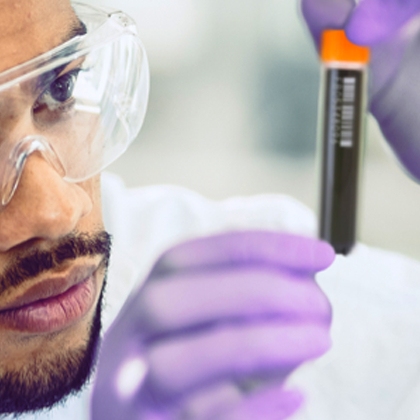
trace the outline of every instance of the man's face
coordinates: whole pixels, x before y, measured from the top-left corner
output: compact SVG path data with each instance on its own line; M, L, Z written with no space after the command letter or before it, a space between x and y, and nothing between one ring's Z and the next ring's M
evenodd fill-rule
M91 372L100 329L100 312L102 295L111 239L103 230L99 176L78 184L67 183L37 152L28 158L18 187L10 203L0 211L0 413L17 413L49 407L71 393L77 392L87 380ZM80 25L68 0L0 0L0 72L13 67L51 49L67 40ZM0 120L1 132L6 134L25 117L21 103L15 108L15 103L0 100ZM36 98L27 97L29 107Z

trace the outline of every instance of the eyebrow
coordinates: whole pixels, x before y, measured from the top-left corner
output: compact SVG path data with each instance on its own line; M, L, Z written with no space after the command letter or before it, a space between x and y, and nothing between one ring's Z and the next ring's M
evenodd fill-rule
M86 26L83 22L78 19L77 20L77 21L73 23L68 33L63 37L62 42L63 43L64 43L68 41L77 36L81 36L86 34L87 30Z
M58 75L67 65L67 63L60 66L41 75L37 78L36 89L43 91L42 90L56 79ZM66 42L77 36L81 36L86 34L87 30L86 26L83 22L78 19L72 26L69 31L62 40L62 44Z

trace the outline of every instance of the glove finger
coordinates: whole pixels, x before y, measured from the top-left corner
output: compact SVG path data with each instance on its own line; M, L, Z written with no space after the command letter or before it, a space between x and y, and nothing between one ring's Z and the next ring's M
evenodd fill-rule
M181 419L192 419L196 420L210 418L214 420L216 414L222 411L227 407L235 406L243 400L243 394L233 383L229 382L223 383L208 387L192 394L180 402L181 407L174 418Z
M420 58L418 52L420 49L420 39L417 37L414 42L405 62L398 73L389 85L378 94L376 98L372 101L371 108L372 113L380 124L381 130L399 161L403 166L408 176L412 177L417 183L420 179L420 142L417 141L419 129L419 122L418 113L420 93L420 87L417 82L419 73L420 63Z
M396 34L399 29L418 13L420 12L420 2L417 0L363 0L355 10L352 15L346 27L346 32L350 40L358 44L365 45L373 45L385 40L391 36Z
M326 352L331 345L328 328L314 324L302 324L284 325L284 323L267 322L253 325L226 326L180 338L167 339L156 343L147 348L147 359L149 363L149 374L146 380L145 385L152 393L170 398L188 392L202 388L218 381L235 380L276 374L283 378L284 374L305 361L319 356Z
M138 419L145 420L147 417L137 417L138 408L136 404L135 396L139 393L148 371L148 365L145 356L144 347L132 335L129 340L114 335L105 337L104 344L101 348L90 405L91 414L90 417L93 420L112 419Z
M152 276L166 275L174 271L210 267L214 268L222 266L236 266L240 264L269 264L286 269L313 272L325 269L333 262L335 255L333 249L329 244L315 239L288 234L269 231L237 231L193 240L179 245L166 252L154 268Z
M211 414L201 420L253 420L257 419L272 420L282 420L288 418L299 409L303 402L303 396L299 391L293 390L284 390L282 384L253 393L234 406L217 415Z
M334 29L343 29L347 20L355 6L355 0L302 0L301 5L301 10L317 46L319 46L321 33L325 28Z
M325 295L310 276L301 277L274 269L262 269L255 267L249 268L221 270L209 273L175 275L166 280L147 283L126 315L146 339L150 339L154 336L220 322L229 323L262 318L281 318L287 320L305 320L328 324L331 320L331 306Z

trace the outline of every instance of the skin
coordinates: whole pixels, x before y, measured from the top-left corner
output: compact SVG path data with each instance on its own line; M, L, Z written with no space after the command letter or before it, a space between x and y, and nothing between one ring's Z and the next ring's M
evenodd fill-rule
M61 177L39 154L34 153L27 161L17 190L12 200L0 213L0 276L13 259L32 250L50 250L65 236L75 232L89 234L103 230L100 190L100 177L96 176L82 183L76 184L65 182ZM69 1L65 0L0 0L0 72L11 68L59 45L65 41L78 21ZM87 315L77 322L60 331L47 334L23 333L0 327L0 385L7 372L23 372L32 361L36 360L41 369L38 373L42 378L42 367L73 350L84 348L89 337L92 322L99 299L104 280L104 269L100 269L95 277L96 300L94 305ZM32 286L58 273L65 275L72 267L88 264L99 264L102 256L77 258L14 287L7 288L0 295L0 309L17 298ZM0 106L0 123L3 133L9 133L22 117L25 107L30 109L35 98L26 97L27 103L15 105L12 101L7 101L7 112Z

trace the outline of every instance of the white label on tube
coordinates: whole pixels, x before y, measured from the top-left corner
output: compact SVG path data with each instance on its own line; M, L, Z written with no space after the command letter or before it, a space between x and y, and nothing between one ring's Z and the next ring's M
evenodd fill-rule
M343 101L341 119L341 127L340 146L349 148L353 146L353 131L354 109L355 93L356 79L353 77L343 77Z

